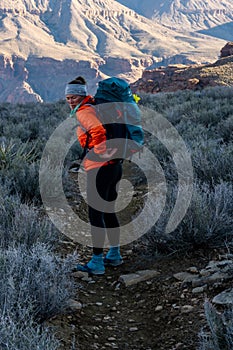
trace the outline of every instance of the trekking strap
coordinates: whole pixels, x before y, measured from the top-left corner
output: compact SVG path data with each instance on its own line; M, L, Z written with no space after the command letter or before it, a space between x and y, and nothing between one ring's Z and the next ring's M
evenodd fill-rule
M76 121L79 123L73 128L76 128L77 126L81 127L84 132L85 130L86 136L87 134L86 142L85 147L84 145L83 151L80 157L81 160L83 160L86 155L88 151L88 144L90 136L88 132L79 122L80 121ZM82 101L71 111L69 116L72 117L74 117L77 111L81 105L82 103Z

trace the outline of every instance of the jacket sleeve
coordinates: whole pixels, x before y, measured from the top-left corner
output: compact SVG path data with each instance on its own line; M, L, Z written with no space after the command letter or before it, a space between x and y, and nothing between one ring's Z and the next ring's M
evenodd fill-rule
M78 128L78 137L80 141L81 146L84 147L85 143L84 138L86 139L87 135L86 137L85 131L87 131L89 135L88 142L88 148L93 148L94 146L94 152L97 154L101 154L106 152L106 131L105 129L99 120L96 115L95 109L91 106L90 105L86 105L76 113L77 119L80 124L81 127Z

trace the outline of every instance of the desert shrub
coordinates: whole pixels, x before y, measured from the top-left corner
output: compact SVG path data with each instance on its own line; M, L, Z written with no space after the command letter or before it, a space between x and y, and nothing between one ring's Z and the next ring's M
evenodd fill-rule
M36 204L41 204L41 200L39 188L39 161L33 162L34 163L29 163L25 160L16 163L8 169L2 169L0 172L1 181L7 185L9 190L9 194L12 195L16 194L20 197L22 202L28 202Z
M226 119L220 121L217 126L216 130L218 135L222 138L224 142L228 142L232 141L233 129L233 114Z
M231 183L220 183L213 188L205 184L199 185L195 185L190 207L187 212L187 213L182 222L174 233L175 240L190 243L195 247L208 246L212 247L222 245L227 241L232 244L233 235L232 237L233 221L232 215L233 207L233 188Z
M71 273L76 256L69 256L63 259L53 254L45 244L36 244L30 251L23 246L15 248L11 248L0 251L0 308L6 314L10 314L14 321L19 321L23 314L23 310L27 310L35 322L41 322L65 311L67 307L68 300L77 293L74 282L71 277Z
M211 136L211 139L220 138L216 135L215 131L211 132L212 131L211 129L207 130L204 126L198 123L199 124L197 124L190 120L183 119L178 123L176 124L176 128L180 135L186 143L186 144L191 146L193 141L194 142L198 142L204 139L204 140Z
M144 245L149 251L154 252L162 251L167 253L170 252L190 250L204 248L222 247L227 243L230 247L233 242L233 220L232 216L233 208L233 188L231 183L222 183L214 186L213 188L206 184L201 184L195 183L191 203L182 221L172 233L168 234L165 233L165 228L175 202L177 192L177 188L169 191L169 197L162 216L151 230L143 237Z
M8 169L11 167L17 167L18 164L24 161L28 162L26 163L31 163L37 159L38 157L37 152L36 154L35 146L30 146L29 147L28 142L19 144L14 144L12 140L8 141L4 138L0 139L0 169Z
M172 107L181 105L184 101L190 101L193 96L193 92L188 90L184 90L186 91L180 91L172 93L166 93L150 94L140 93L141 100L141 104L151 109L163 114L166 110ZM174 120L178 117L178 121L181 115L180 112L178 116L178 114L173 115L174 119Z
M40 202L40 197L38 183L38 172L39 166L38 153L36 149L36 145L37 144L33 145L28 142L24 143L16 141L10 140L8 141L5 137L0 138L0 174L2 181L8 184L10 194L19 194L22 201Z
M48 244L54 246L57 244L59 236L58 232L47 217L41 215L40 210L34 206L30 206L25 203L21 203L21 200L19 196L9 196L6 187L0 185L0 248L6 248L13 245L18 246L21 244L25 245L27 248L31 248L35 244L39 242Z
M222 246L227 241L232 242L232 221L231 217L232 205L233 154L231 122L233 111L232 88L210 88L203 91L179 91L175 93L162 93L154 95L142 95L143 118L156 130L163 134L163 144L156 137L146 136L146 143L157 159L163 170L167 189L167 201L163 213L158 221L148 234L139 242L152 252L157 253L159 248L164 251L176 251L184 248L197 249L201 247ZM178 175L174 159L177 154L176 150L180 147L169 131L160 129L156 112L169 121L175 128L185 143L191 157L194 174L194 191L190 206L184 218L177 228L170 235L165 235L165 228L175 203L178 189ZM165 145L172 146L174 151L172 156ZM184 174L179 174L182 178L185 173L185 169L183 169ZM145 243L149 237L149 244ZM146 111L149 106L150 112Z
M148 108L149 108L164 115L169 121L175 125L182 120L191 121L209 128L211 127L215 127L219 122L228 118L233 115L232 87L211 87L213 88L208 88L201 91L192 91L188 90L171 93L161 93L153 95L151 94L142 94L142 104Z
M206 329L202 329L199 334L199 343L198 350L231 350L233 347L233 310L231 309L224 311L221 315L215 308L207 299L204 304L205 315L207 323Z
M0 104L0 136L4 137L9 140L12 139L12 134L15 141L20 139L22 143L28 142L32 144L36 143L36 149L39 153L41 155L46 142L49 138L56 127L65 119L69 116L69 108L65 101L59 101L55 103L37 103L15 104L13 109L11 104L5 103Z
M25 316L18 322L13 320L11 316L5 314L0 317L0 348L3 350L36 350L40 349L47 350L57 350L59 347L59 341L55 337L52 332L52 330L47 327L35 324L31 317L24 312L23 315Z
M227 181L231 182L233 178L233 143L224 144L220 141L211 139L203 140L198 141L193 141L191 148L191 154L194 171L197 179L203 182L214 183L218 183L222 181Z

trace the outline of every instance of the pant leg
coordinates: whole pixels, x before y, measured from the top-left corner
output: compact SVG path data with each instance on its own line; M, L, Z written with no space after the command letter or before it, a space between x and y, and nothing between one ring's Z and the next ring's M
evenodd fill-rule
M118 218L115 212L115 202L117 198L118 194L118 184L122 176L122 164L120 163L115 166L114 175L116 176L112 176L112 182L110 186L107 199L110 203L108 207L110 212L105 212L104 215L104 220L108 238L109 242L111 246L115 246L119 245L120 237L120 230Z
M104 246L106 228L112 228L107 231L109 240L111 245L117 245L119 242L119 236L120 232L118 219L115 213L115 201L117 197L117 184L121 178L122 174L122 166L121 163L112 164L88 171L87 176L87 193L89 218L91 225L91 230L93 246L93 251L100 253ZM96 196L96 189L98 194L106 202L103 206L103 202L98 208L98 199ZM95 205L91 207L90 203L94 203ZM105 212L106 208L108 212Z

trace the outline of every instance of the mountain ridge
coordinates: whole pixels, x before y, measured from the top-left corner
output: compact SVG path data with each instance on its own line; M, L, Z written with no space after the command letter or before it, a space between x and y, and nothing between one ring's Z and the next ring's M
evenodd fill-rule
M110 75L120 76L130 82L139 78L144 70L151 67L175 62L182 63L197 63L210 62L215 60L221 48L225 43L223 39L217 39L201 33L190 34L178 32L165 26L157 21L140 15L134 10L122 5L120 1L100 0L69 0L65 2L61 0L19 0L15 3L2 0L0 6L0 34L2 39L0 43L0 101L19 102L27 98L33 101L52 101L63 97L64 85L77 74L84 74L87 79L91 93L95 92L97 81ZM53 84L50 84L56 76L57 81L56 88L52 93ZM17 93L11 92L14 85ZM206 46L208 41L208 50Z
M233 3L229 0L205 0L207 1L199 0L157 0L155 3L153 0L145 2L138 0L118 0L120 3L140 12L140 14L152 19L169 28L172 28L178 31L192 31L205 30L228 22L233 21Z

